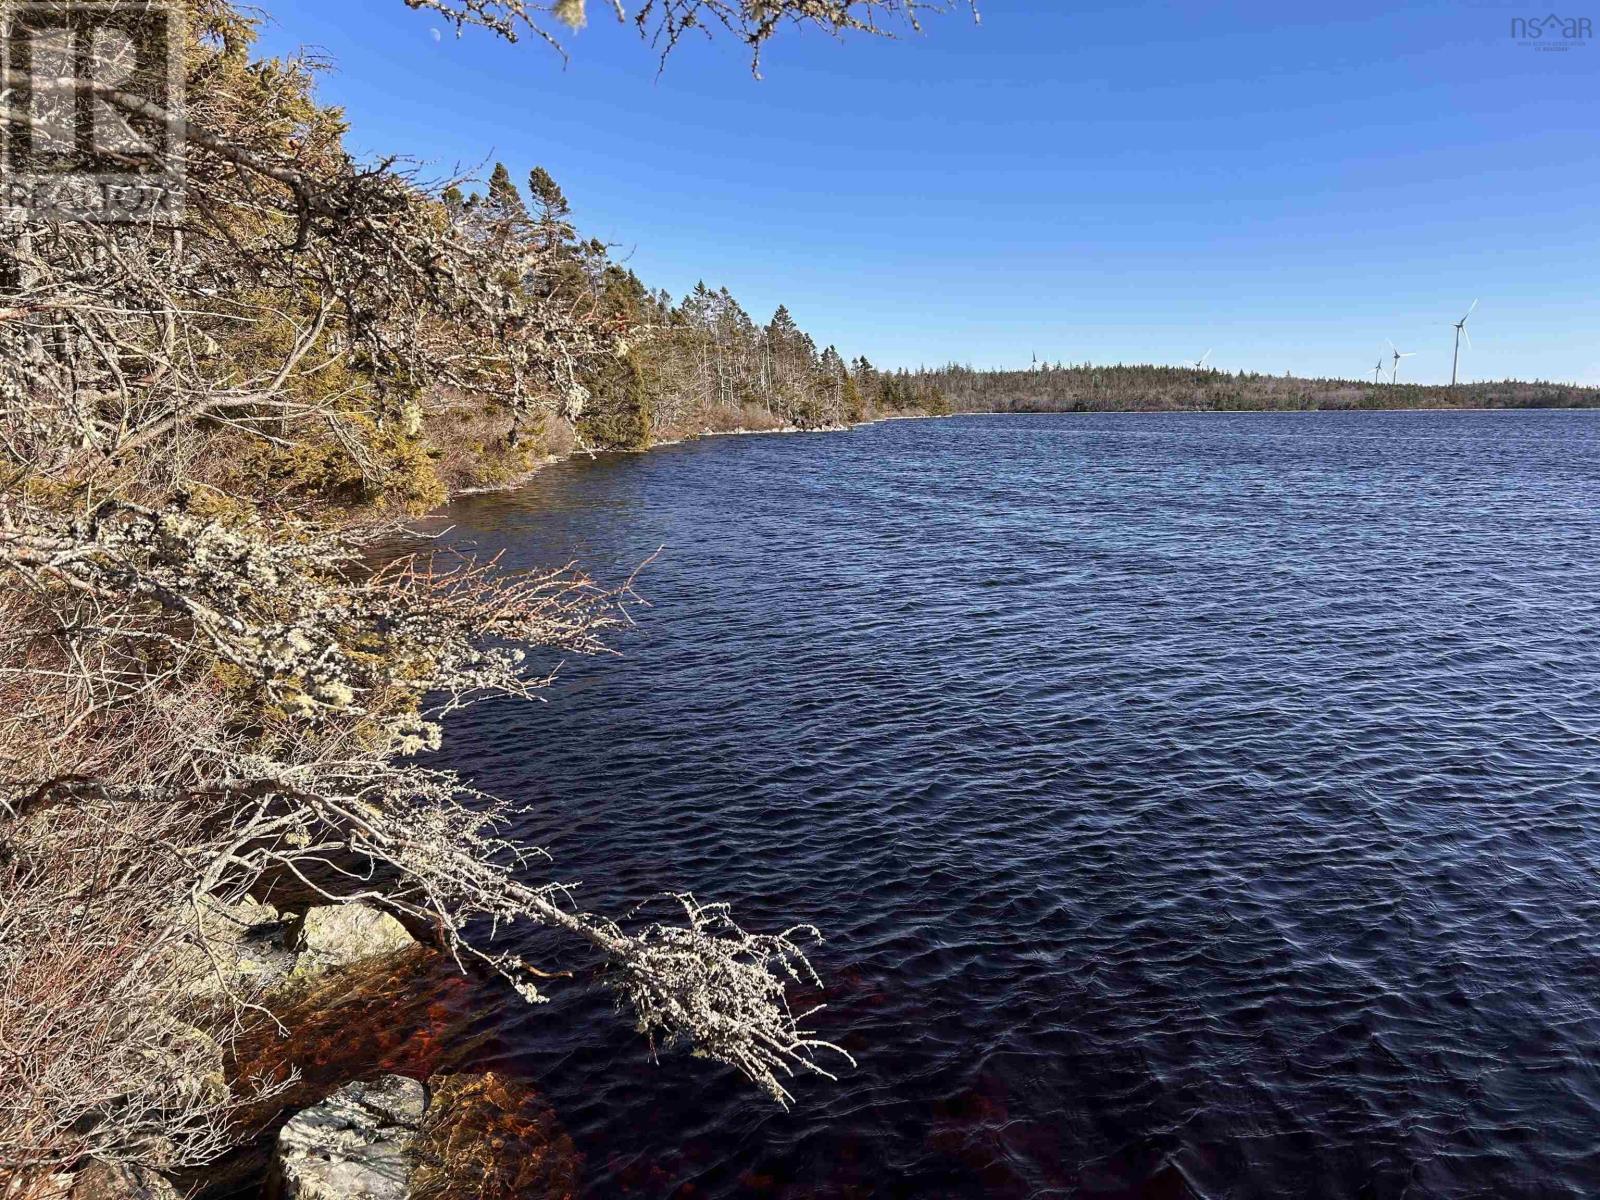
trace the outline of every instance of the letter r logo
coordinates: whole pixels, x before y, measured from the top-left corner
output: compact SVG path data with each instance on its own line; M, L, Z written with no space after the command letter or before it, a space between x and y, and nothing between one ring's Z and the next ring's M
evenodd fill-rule
M59 220L146 221L174 216L181 207L183 117L182 0L0 0L0 144L0 210L22 208Z

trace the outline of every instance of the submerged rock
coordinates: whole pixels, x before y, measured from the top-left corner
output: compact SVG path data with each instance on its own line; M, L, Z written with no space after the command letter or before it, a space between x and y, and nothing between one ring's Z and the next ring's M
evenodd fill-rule
M529 1082L492 1073L437 1076L430 1081L432 1095L417 1146L416 1195L427 1200L569 1200L578 1193L581 1160L572 1141L550 1108Z
M295 964L294 974L301 975L333 967L343 966L408 949L417 944L404 927L390 914L360 902L310 908L305 914L299 940L301 953Z
M581 1158L550 1107L527 1081L487 1073L435 1076L428 1087L397 1074L349 1085L292 1118L279 1133L274 1170L277 1197L290 1200L569 1200L578 1192Z
M393 1075L345 1086L323 1102L294 1116L279 1133L276 1169L284 1200L404 1200L411 1195L414 1144L427 1106L425 1088L415 1080Z

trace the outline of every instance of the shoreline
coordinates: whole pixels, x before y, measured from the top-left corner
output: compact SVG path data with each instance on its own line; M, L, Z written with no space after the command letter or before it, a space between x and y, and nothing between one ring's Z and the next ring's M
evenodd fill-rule
M523 486L546 468L581 457L595 458L601 455L643 455L662 448L689 444L703 439L769 435L814 435L847 432L890 421L942 419L966 415L1006 415L970 413L919 413L887 414L852 424L814 427L784 426L769 428L739 428L728 430L709 430L660 439L643 446L624 449L574 447L562 453L548 455L529 470L504 483L464 487L449 492L440 509L461 497L509 492ZM437 508L425 516L438 512Z
M973 417L1186 416L1216 416L1227 415L1282 416L1315 413L1351 414L1366 413L1498 413L1527 412L1600 413L1600 405L1554 406L1492 406L1415 405L1380 407L1247 408L1185 409L1181 408L1119 409L1002 410L964 410L945 413L898 413L879 416L855 424L815 427L785 426L769 428L739 428L728 430L709 430L667 438L631 449L599 449L576 447L559 454L548 455L529 470L503 483L466 487L449 492L440 509L462 497L508 492L518 489L548 467L585 456L592 459L602 455L643 455L662 448L689 444L703 439L771 435L812 435L842 433L894 421L939 420Z

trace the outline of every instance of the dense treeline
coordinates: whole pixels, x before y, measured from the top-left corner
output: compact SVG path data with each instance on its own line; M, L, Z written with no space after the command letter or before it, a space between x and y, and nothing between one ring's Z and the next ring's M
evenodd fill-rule
M833 345L818 352L812 338L797 327L786 307L780 306L766 325L757 325L725 289L713 292L701 283L677 306L658 298L639 352L646 366L653 403L653 432L659 437L727 426L729 418L746 429L785 425L801 428L839 427L919 408L919 402L934 400L893 387L863 357L848 365Z
M1303 378L1154 365L1041 365L1027 370L981 370L955 364L910 373L904 380L913 391L939 394L954 411L985 412L1182 411L1419 408L1555 408L1600 406L1600 389L1565 384L1511 381L1462 384L1452 387Z
M566 420L550 424L512 465L525 466L540 452L563 449L570 441L589 449L632 449L699 433L737 430L839 428L884 415L940 408L935 389L909 387L904 376L881 375L863 357L848 365L835 346L819 349L782 304L764 324L754 319L725 288L713 290L702 281L681 301L649 288L630 270L609 261L603 244L577 236L567 198L549 172L537 167L529 174L526 202L503 163L495 165L484 194L448 187L442 201L457 220L479 219L534 239L551 261L524 285L571 311L592 312L615 339L615 352L586 364L576 375L584 397ZM480 427L486 418L480 409L451 412L452 423ZM508 431L507 449L518 442Z

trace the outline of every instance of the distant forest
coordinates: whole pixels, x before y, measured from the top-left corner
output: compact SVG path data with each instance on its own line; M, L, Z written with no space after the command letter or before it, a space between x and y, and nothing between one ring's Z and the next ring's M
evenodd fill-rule
M1509 381L1468 383L1451 387L1301 378L1215 370L1145 365L1047 365L1021 370L979 370L954 364L938 368L898 373L893 377L898 394L919 399L934 411L1017 412L1286 410L1412 408L1559 408L1600 407L1600 388L1554 383Z

